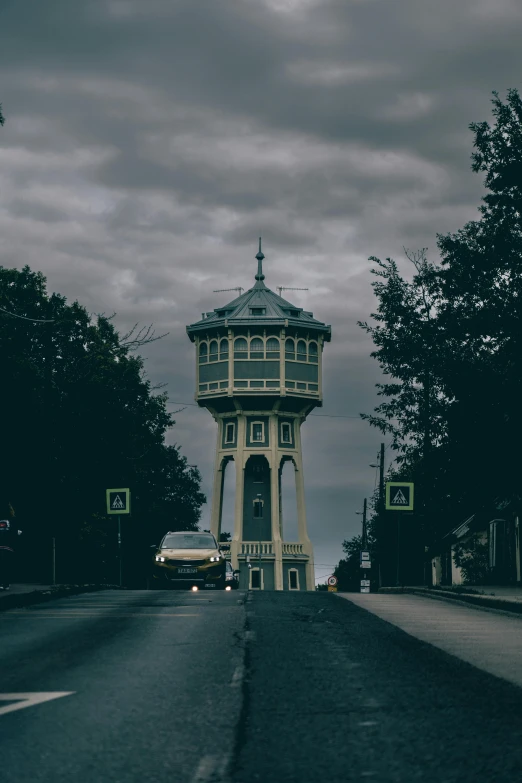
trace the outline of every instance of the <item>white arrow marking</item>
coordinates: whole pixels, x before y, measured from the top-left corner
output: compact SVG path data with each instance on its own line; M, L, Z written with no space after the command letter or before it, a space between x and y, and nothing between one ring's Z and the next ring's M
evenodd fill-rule
M16 703L5 706L0 708L0 715L28 707L51 700L70 695L76 692L34 692L32 693L0 693L0 701L11 701L16 700Z

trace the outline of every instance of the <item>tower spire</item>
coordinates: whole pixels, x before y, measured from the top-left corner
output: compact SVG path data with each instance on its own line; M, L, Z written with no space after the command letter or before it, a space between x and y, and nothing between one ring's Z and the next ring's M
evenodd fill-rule
M258 269L255 280L259 281L263 281L265 278L262 268L262 262L265 257L262 252L261 245L261 236L259 239L259 251L255 257L258 261Z

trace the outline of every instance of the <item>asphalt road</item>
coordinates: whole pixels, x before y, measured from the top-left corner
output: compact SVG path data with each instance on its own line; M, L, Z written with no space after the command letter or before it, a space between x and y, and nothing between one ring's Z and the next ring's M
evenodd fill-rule
M326 593L204 593L108 591L63 599L31 608L0 613L0 694L12 696L0 704L0 777L3 783L45 782L126 783L165 781L172 783L285 783L345 783L349 781L452 783L516 783L522 779L522 690L415 638L359 606ZM2 714L3 707L23 703L13 695L45 692L71 694Z

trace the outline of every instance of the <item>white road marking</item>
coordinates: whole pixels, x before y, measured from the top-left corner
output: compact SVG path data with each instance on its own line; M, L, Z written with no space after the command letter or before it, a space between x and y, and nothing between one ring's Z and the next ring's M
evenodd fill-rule
M209 783L218 780L224 782L229 759L228 754L220 756L207 755L202 758L191 780L191 783Z
M244 663L242 662L236 666L230 685L232 687L240 687L244 679L245 669Z
M18 710L48 701L70 695L76 692L34 692L32 693L6 693L0 694L0 701L11 701L16 700L16 703L5 706L0 708L0 715Z

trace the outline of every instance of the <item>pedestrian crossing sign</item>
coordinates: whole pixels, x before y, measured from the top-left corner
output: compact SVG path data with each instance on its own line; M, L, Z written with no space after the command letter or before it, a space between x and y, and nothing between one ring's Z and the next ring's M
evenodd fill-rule
M392 510L413 511L414 484L410 482L386 482L385 510Z
M117 514L119 515L130 514L130 488L125 488L121 489L106 489L107 507L107 514Z

